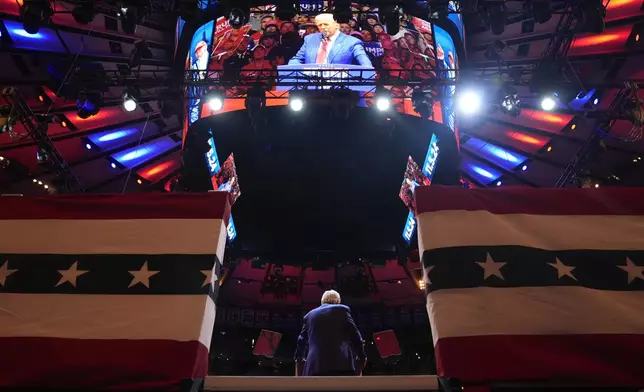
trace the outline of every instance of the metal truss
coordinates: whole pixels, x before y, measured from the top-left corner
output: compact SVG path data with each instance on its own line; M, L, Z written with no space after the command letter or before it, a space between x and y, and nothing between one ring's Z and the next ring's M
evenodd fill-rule
M12 114L16 120L21 122L28 134L37 146L46 148L46 151L55 171L60 175L65 182L66 190L70 193L80 193L84 192L84 188L78 179L73 173L70 167L57 149L47 133L47 122L43 119L34 114L21 94L15 87L7 87L2 90L2 95L4 99L12 108Z
M354 87L360 87L366 90L375 90L386 86L392 90L397 87L413 90L421 89L428 90L441 86L458 84L455 79L437 78L436 74L446 74L451 69L429 70L420 70L404 69L392 71L401 74L409 75L409 78L379 77L373 71L361 70L334 69L322 70L318 69L278 72L274 69L267 69L263 70L241 71L237 77L227 76L218 71L186 71L186 78L184 82L187 94L192 98L196 92L203 92L213 88L219 90L233 90L245 93L247 89L258 86L268 91L273 87L282 87L274 93L276 98L280 98L282 93L286 93L290 90L323 90L344 89ZM433 73L432 78L422 79L421 75L425 75Z

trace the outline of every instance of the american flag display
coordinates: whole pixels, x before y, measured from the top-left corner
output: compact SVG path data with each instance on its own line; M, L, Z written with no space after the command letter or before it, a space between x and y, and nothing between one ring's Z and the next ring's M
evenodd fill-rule
M527 382L605 386L644 387L644 195L644 188L580 189L469 189L434 186L417 188L416 197L419 235L427 302L439 377L459 378L468 383Z
M177 387L182 379L206 376L209 349L215 317L215 301L219 285L218 277L226 241L226 223L229 213L228 194L223 191L200 194L76 195L33 198L29 197L0 197L0 388L83 388L125 390Z

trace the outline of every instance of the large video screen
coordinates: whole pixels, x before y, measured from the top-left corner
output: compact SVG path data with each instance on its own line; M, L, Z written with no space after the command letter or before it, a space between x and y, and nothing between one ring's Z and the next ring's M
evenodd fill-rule
M316 22L317 11L312 9L309 13L297 15L292 20L280 20L271 12L252 14L250 22L239 29L233 29L225 18L221 17L201 27L194 35L186 65L194 78L204 78L208 71L210 76L230 80L252 80L265 86L265 90L276 90L273 82L277 76L277 67L296 62L304 65L321 63L372 66L378 80L419 80L455 78L458 61L453 41L447 32L427 21L407 15L402 17L400 30L395 34L388 34L379 14L355 9L354 18L347 23L340 23L338 32L331 35L329 47L322 52L322 37L325 27ZM198 98L203 92L193 91L194 98L188 103L189 125L199 118L245 108L243 97L245 87L238 87L227 93L237 99L226 99L222 108L214 112ZM433 119L455 129L452 99L455 87L442 85L430 92L436 100ZM416 116L411 99L394 99L392 103L398 112ZM393 97L411 96L411 86L388 86ZM266 106L287 105L288 94L281 93L279 99L267 99ZM374 104L373 92L363 92L359 106L370 106Z

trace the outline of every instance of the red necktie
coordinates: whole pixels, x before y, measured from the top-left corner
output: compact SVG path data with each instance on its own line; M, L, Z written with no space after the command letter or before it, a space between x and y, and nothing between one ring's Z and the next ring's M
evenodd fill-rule
M322 64L326 63L327 51L329 40L327 39L322 39L320 47L317 54L316 60L316 64Z

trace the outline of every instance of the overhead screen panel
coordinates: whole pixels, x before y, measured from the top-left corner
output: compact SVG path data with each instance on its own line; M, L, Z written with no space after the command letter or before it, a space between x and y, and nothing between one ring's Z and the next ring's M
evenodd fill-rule
M192 70L194 78L201 79L206 76L205 72L231 80L251 80L263 83L268 89L275 77L277 67L288 64L302 46L305 37L318 34L314 19L319 11L299 13L293 20L281 21L268 11L252 15L250 23L239 29L232 29L227 20L222 17L201 27L193 37L185 67ZM379 79L392 79L419 80L455 78L458 64L454 42L447 32L434 26L428 21L405 15L399 32L393 36L387 33L378 13L356 13L350 24L341 24L340 29L363 47ZM196 97L189 102L189 124L193 123L198 118L235 110L245 110L244 99L226 99L223 108L213 113L200 98L204 92L195 89L191 92ZM450 128L455 129L452 100L454 87L442 87L442 91L431 92L436 97L443 96L442 103L437 102L434 108L434 121L445 122ZM410 99L400 99L393 102L396 111L417 116ZM284 99L268 99L267 106L288 104L288 94L280 94ZM360 106L370 106L374 104L373 93L364 93ZM405 87L390 87L394 95L405 94ZM335 58L345 58L341 50L335 49L329 54ZM354 59L350 64L329 60L335 66L357 64ZM243 97L244 87L238 87L234 97Z

